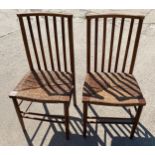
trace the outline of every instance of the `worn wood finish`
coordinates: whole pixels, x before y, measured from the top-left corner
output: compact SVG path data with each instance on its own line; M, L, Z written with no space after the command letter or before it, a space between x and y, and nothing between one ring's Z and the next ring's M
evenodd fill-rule
M133 124L134 120L135 119L127 118L121 118L107 117L99 117L101 118L95 117L87 117L88 119L88 123L104 123L104 124L108 123L109 125L109 123L114 124ZM94 118L96 121L93 121ZM89 120L90 118L90 122Z
M37 27L38 31L39 39L41 50L42 57L44 65L44 69L47 70L48 70L47 67L47 65L45 57L45 53L43 45L42 36L41 32L40 23L39 16L36 16Z
M102 63L101 67L102 69L101 70L103 73L104 69L105 61L105 57L106 43L106 35L107 23L106 25L107 21L107 18L104 18L103 20L104 24L103 31L103 43L102 52L103 50L102 55L102 61L101 65Z
M139 121L140 117L143 107L144 106L139 106L135 117L134 122L130 136L130 139L132 139L134 135L137 125Z
M137 53L138 46L141 32L142 28L143 20L140 20L139 18L139 22L137 31L136 38L135 42L134 47L132 58L131 65L130 64L130 69L129 73L132 74L133 72L135 62Z
M70 53L71 65L72 63L71 68L71 69L73 73L73 77L74 91L74 97L73 95L74 99L74 105L77 106L76 90L76 83L75 79L76 81L75 77L75 73L76 75L75 70L75 64L74 51L74 47L73 32L73 20L70 18L68 18L68 31L69 41Z
M66 14L52 13L20 13L22 14L17 14L18 17L22 17L33 16L52 16L63 17L72 18L73 15L71 14Z
M113 14L104 14L102 15L90 15L86 16L87 24L87 73L84 84L83 91L83 111L84 115L83 116L83 136L86 137L86 128L88 123L109 123L134 124L131 132L130 138L132 138L134 134L136 128L142 111L142 108L146 103L138 84L136 80L133 75L132 75L136 58L139 41L143 22L144 16L127 15ZM88 106L89 104L109 106L121 106L125 107L128 106L139 107L137 111L135 109L136 115L135 117L127 118L102 117L88 117ZM103 26L102 45L101 71L98 70L97 65L99 60L97 59L99 46L98 41L99 41L98 36L99 32L98 23L100 19L103 19ZM125 30L128 31L127 38L122 66L120 68L118 65L120 61L120 57L122 49L121 48L122 45L124 32ZM130 50L131 40L133 33L134 24L137 24L137 28L134 42L133 41L134 46L133 50ZM120 25L118 37L118 40L115 39L116 23L119 18L120 22ZM129 55L129 50L132 56L130 61L131 63L127 72L127 62ZM106 45L108 38L108 34L110 39L110 46L107 54L107 45ZM94 37L92 39L91 28L94 23ZM94 62L91 62L91 52L95 51L94 52ZM108 21L111 25L111 32L108 32ZM116 56L114 56L114 42L116 46L117 44L116 51ZM94 40L94 50L91 47L91 40ZM127 21L129 24L129 30L124 26ZM94 65L94 69L92 69L90 64ZM138 23L134 22L138 19ZM105 66L107 63L107 71ZM114 64L114 67L111 65ZM118 69L121 68L121 71Z
M130 43L132 32L133 27L134 19L131 19L130 27L129 32L127 43L125 53L123 65L122 70L123 73L125 70L126 63L129 49Z
M24 43L25 47L25 51L26 51L27 58L29 65L30 69L33 70L34 70L34 68L32 62L30 51L29 47L26 33L24 24L23 19L22 17L19 17L20 26L21 30Z
M84 105L83 103L83 136L86 137L87 127L87 120L88 106L86 102Z
M31 36L32 41L35 54L36 60L38 67L39 70L41 70L40 62L39 59L37 50L35 40L33 31L30 17L28 15L27 17L28 23Z
M142 15L135 15L121 14L101 14L99 15L88 15L85 17L89 19L96 18L109 18L113 17L118 18L131 18L140 19L144 19L144 16Z
M66 73L67 71L67 64L66 51L66 46L65 33L65 28L64 17L62 17L61 19L61 23L62 35L62 39L63 37L62 41L63 49L64 55L63 56L64 62L64 66Z
M18 14L18 15L26 53L30 70L19 83L14 90L10 93L9 97L13 99L13 102L20 122L24 131L25 129L23 118L61 123L64 123L66 130L66 138L69 139L69 106L72 94L74 97L76 102L75 87L74 55L73 38L73 32L72 15L63 14L43 13L29 13L27 14ZM56 104L60 103L64 104L64 115L51 115L32 112L28 112L28 110L31 106L31 103L25 112L20 109L20 103L18 106L18 99L26 101L45 103L51 103ZM60 34L61 32L62 37L59 37L58 31L58 27L62 28ZM61 49L63 54L63 62L61 62L60 55ZM66 43L70 43L68 49L66 47ZM59 45L61 40L62 44L62 50ZM69 60L67 60L67 51L69 54ZM56 60L54 63L54 52L56 56ZM68 32L68 36L64 35L67 30ZM40 118L42 115L46 119ZM61 20L58 23L58 17ZM32 44L32 49L30 48ZM32 58L34 54L34 59Z
M66 139L69 139L69 104L64 104L64 109L65 121L66 135Z
M46 29L47 35L48 45L49 49L49 53L51 65L52 70L55 70L53 58L52 48L50 35L49 26L48 16L45 16Z
M56 51L57 61L58 71L62 70L61 69L60 62L59 49L58 38L57 25L57 19L54 15L53 19L53 23L54 31L55 41Z
M39 116L52 117L57 118L64 119L64 116L62 115L51 115L38 113L33 112L29 112L19 111L21 112L23 116L28 115L34 115Z
M90 59L91 56L90 49L91 35L90 30L91 32L91 20L89 19L87 19L87 72L90 72L90 66L91 66L90 62L91 64Z
M112 71L111 70L111 63L112 59L113 47L114 38L115 26L115 16L112 20L112 26L111 37L110 50L109 59L108 72Z
M52 120L39 118L35 117L23 116L23 118L35 120L44 121L54 123L64 123L64 121L60 120ZM53 117L52 116L52 118L53 118Z
M94 52L95 50L94 59L94 70L96 73L97 69L97 65L98 53L98 20L96 17L95 22L95 47Z
M25 132L26 128L25 130L25 125L22 117L20 111L18 104L18 102L16 98L12 98L16 112L20 123L23 131Z
M115 70L113 71L117 72L118 63L120 54L120 50L122 39L123 30L124 26L124 18L122 18L121 21L120 31L118 44L116 57L115 68Z

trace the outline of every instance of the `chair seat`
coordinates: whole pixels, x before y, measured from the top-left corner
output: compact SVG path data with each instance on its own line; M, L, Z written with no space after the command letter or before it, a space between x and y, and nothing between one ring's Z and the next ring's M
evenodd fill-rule
M125 105L130 105L128 106L135 105L143 105L145 104L145 100L143 96L136 80L133 75L125 73L100 73L94 72L96 73L88 73L86 76L86 77L83 89L83 103L103 104L108 105L118 106Z
M27 73L21 81L16 87L10 94L10 97L16 97L21 99L37 101L44 102L68 102L70 101L73 88L73 81L72 74L67 72L68 73L64 72L38 71L33 71L28 73Z

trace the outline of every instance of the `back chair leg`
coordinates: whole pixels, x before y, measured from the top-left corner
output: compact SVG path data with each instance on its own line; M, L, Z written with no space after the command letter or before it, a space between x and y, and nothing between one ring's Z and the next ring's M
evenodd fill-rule
M69 103L64 103L64 108L65 122L66 134L66 138L68 141L69 137Z
M83 103L83 113L84 111L83 118L83 136L86 137L87 127L87 117L88 107L87 103Z
M25 133L26 131L26 130L22 116L20 112L20 108L19 108L17 99L16 98L12 98L16 112L20 123L22 128Z
M77 102L76 95L76 88L74 88L74 92L73 96L74 100L74 106L77 106Z
M134 135L137 125L139 121L140 116L143 108L143 106L139 106L135 117L134 122L130 136L130 139L132 139Z

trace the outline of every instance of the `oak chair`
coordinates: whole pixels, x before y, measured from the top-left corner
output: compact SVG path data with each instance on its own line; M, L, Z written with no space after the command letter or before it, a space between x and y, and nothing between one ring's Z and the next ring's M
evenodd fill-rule
M65 123L66 134L66 138L69 139L69 106L72 95L74 98L74 104L76 104L75 87L75 78L74 63L73 34L73 30L72 15L63 14L43 13L29 13L27 14L18 14L19 21L23 39L25 47L26 54L30 70L19 83L14 90L10 93L9 97L12 98L19 120L23 130L25 133L25 127L23 119L24 118L46 121L61 123ZM48 103L53 103L58 104L60 103L64 105L64 115L50 115L33 112L22 111L20 108L19 100L25 101L38 102L43 104ZM42 116L52 119L46 119L40 118L37 116Z
M137 52L140 37L144 16L128 15L105 14L103 15L90 15L86 16L87 28L87 72L83 88L83 136L86 137L87 125L89 123L112 123L129 124L133 124L132 130L130 136L131 139L134 135L143 107L146 103L136 80L133 73ZM111 106L130 107L134 107L136 113L134 117L132 114L130 118L98 117L99 116L92 117L88 116L88 108L91 104L96 105Z

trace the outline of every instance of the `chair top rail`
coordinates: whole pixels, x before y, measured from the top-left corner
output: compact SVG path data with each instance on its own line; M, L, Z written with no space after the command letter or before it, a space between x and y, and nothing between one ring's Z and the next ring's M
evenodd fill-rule
M93 18L110 18L114 17L119 18L131 18L140 19L144 19L145 16L141 15L133 15L119 14L97 14L95 15L86 15L87 20L88 19Z
M33 16L52 16L65 17L71 17L74 15L70 14L66 14L54 13L20 13L22 14L17 14L18 17L22 17Z

